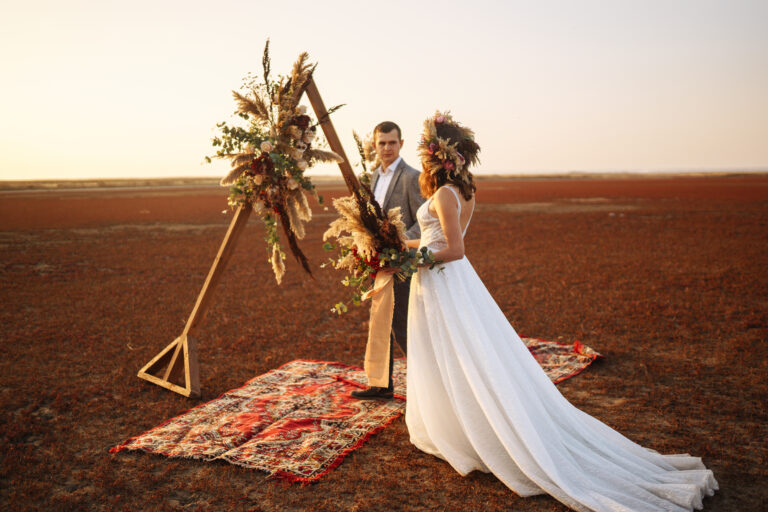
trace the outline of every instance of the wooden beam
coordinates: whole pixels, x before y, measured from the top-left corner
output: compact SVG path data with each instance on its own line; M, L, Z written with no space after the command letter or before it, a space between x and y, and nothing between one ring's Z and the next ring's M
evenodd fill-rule
M236 243L245 227L252 210L251 205L241 206L237 209L217 255L215 258L205 282L183 332L185 334L195 334L208 309L212 294L220 279L223 271L227 264L236 246Z
M360 184L347 158L338 136L331 121L327 110L320 95L313 76L310 80L306 88L306 94L320 123L320 125L331 149L333 151L343 158L343 162L338 164L350 193L353 193L360 188Z
M249 205L238 207L222 243L182 334L147 363L138 373L138 377L186 396L198 396L200 392L199 371L196 334L203 319L208 310L213 293L244 229L252 210ZM185 384L183 388L174 382L183 374Z

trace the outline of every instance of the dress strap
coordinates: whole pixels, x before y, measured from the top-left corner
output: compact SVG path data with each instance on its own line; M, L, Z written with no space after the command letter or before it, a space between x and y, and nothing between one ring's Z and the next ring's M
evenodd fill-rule
M458 206L458 215L460 219L461 213L462 202L458 194L454 188L450 186L447 187L453 193L457 200ZM472 211L467 221L467 225L463 228L462 236L465 236L470 222L472 217L473 211Z
M449 189L454 195L457 201L458 205L458 214L460 217L461 213L461 209L462 203L461 205L461 200L458 194L454 189L454 188L450 186L446 186L445 188Z

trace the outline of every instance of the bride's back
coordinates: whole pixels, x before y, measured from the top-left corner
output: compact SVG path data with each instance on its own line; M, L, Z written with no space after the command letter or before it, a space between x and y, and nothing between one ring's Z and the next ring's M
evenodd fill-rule
M458 209L459 217L459 223L462 234L466 233L470 221L475 207L475 194L468 200L463 197L462 194L457 191L454 186L446 184L439 188L428 201L428 211L430 215L436 219L438 218L433 199L440 194L444 194L455 204Z

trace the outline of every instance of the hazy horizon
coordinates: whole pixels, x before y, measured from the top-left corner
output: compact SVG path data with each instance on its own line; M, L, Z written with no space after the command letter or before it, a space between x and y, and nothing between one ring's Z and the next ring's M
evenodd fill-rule
M306 50L318 65L315 78L326 105L347 104L331 117L352 164L358 161L351 130L366 135L376 123L389 118L402 126L405 143L401 156L418 169L415 147L423 119L437 109L450 110L458 120L474 129L482 149L478 174L506 174L763 172L768 169L768 64L767 1L630 1L450 2L433 5L393 0L371 7L354 2L294 2L287 13L274 4L223 1L215 7L203 2L30 2L6 8L0 26L0 51L5 94L0 97L0 180L43 180L221 176L227 172L227 162L204 163L218 121L233 121L231 90L237 90L247 72L260 74L264 40L271 38L273 74L287 73L299 52ZM334 166L323 166L309 175L332 175L338 172Z
M474 174L478 179L535 178L603 178L608 179L613 176L620 177L661 177L665 176L674 177L694 177L748 175L768 175L768 169L749 169L689 170L627 170L605 171L586 171L582 170L560 171L501 172L485 171ZM114 176L104 177L100 176L73 178L60 178L8 179L0 178L0 183L31 182L35 183L80 182L87 183L112 181L117 182L134 181L138 182L155 181L179 181L220 180L221 175L215 174L204 175L179 175L165 176L161 175L145 176ZM344 178L337 168L310 172L309 176L317 180L321 183L332 182L344 183Z

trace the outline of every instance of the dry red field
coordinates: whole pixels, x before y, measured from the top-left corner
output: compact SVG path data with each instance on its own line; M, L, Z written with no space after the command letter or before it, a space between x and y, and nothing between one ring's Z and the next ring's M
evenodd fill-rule
M0 509L5 510L439 510L566 511L551 497L519 498L490 474L458 475L445 463L412 447L402 418L376 436L317 484L301 487L266 478L264 474L229 465L130 453L108 454L112 446L287 361L303 357L361 364L366 335L366 311L357 307L341 318L329 313L330 305L347 296L335 271L317 268L312 281L290 260L283 286L276 286L266 258L262 228L254 220L246 230L217 291L200 336L202 399L192 401L136 378L136 372L182 330L229 223L224 189L147 188L143 189L0 193L1 356L0 361ZM468 256L519 333L554 340L579 340L604 354L606 359L558 386L569 400L641 444L668 454L686 452L702 456L721 484L721 491L705 501L705 511L762 511L768 500L768 407L768 176L732 176L699 178L500 180L479 182L479 205L467 237ZM320 238L333 214L319 207L302 245L315 268L325 259ZM344 190L325 186L326 201Z

